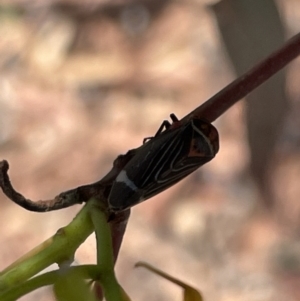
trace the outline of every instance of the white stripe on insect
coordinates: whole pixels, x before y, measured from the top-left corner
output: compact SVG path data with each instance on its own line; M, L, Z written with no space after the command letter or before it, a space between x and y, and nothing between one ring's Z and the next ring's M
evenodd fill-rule
M214 153L214 150L210 140L206 135L205 136L201 130L200 130L195 126L193 120L192 122L192 126L195 131L202 136L205 141L206 141L209 146L211 153Z
M122 170L119 174L116 179L116 182L121 182L126 184L126 186L127 186L134 191L137 191L138 189L138 188L134 183L134 182L129 179L127 175L126 171Z

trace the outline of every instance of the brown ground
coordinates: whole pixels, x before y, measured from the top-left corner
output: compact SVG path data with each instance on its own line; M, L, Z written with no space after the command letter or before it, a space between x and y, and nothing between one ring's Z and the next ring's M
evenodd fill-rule
M139 5L99 9L106 1L97 1L79 8L75 1L53 1L54 5L36 5L24 0L15 2L20 11L0 5L0 157L10 161L10 176L16 188L26 196L34 200L51 198L61 192L100 179L111 167L113 159L118 155L141 144L143 138L153 135L163 120L173 112L182 117L219 90L234 78L221 45L213 14L206 6L210 1L171 2L163 7ZM299 58L289 69L287 87L292 99L291 112L282 141L282 147L278 146L278 161L271 179L278 209L272 216L262 208L259 195L248 175L248 154L243 115L244 105L240 102L216 122L221 138L221 149L216 159L171 189L134 208L116 268L120 282L133 300L181 300L178 288L142 269L133 269L133 264L142 259L202 290L206 300L231 301L244 300L249 301L300 300L300 245L296 238L299 231L300 166L299 143ZM1 193L0 200L0 270L68 223L79 210L79 206L55 212L40 214L28 212L13 204ZM294 34L300 30L300 3L296 0L281 0L280 6L288 35ZM92 237L78 250L77 261L81 263L95 262L94 238ZM54 300L49 288L28 296L23 300Z

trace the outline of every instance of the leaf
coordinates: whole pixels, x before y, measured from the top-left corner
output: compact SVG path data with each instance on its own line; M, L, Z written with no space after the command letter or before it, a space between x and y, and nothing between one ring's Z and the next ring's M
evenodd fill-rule
M122 301L131 301L130 297L128 295L122 287L120 286L121 287L122 295Z
M203 299L201 293L197 290L187 285L185 285L184 290L184 301L203 301Z
M54 285L54 291L57 301L96 301L96 299L89 288L88 284L85 281L78 273L67 271L62 271L62 274L59 278Z
M139 262L137 263L136 263L135 267L143 267L160 276L176 284L184 289L184 296L183 301L204 301L200 292L194 288L179 280L152 266L144 262Z

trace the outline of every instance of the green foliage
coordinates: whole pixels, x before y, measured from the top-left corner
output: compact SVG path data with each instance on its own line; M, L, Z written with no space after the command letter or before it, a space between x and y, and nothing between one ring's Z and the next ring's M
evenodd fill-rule
M96 301L97 299L95 292L88 283L96 281L100 283L102 290L107 301L130 301L130 299L118 282L115 276L114 269L114 260L112 243L110 229L106 215L97 205L97 200L92 200L87 203L70 224L60 230L52 237L37 247L13 264L0 273L0 301L13 301L39 288L49 285L53 285L54 293L58 301ZM85 265L70 267L66 267L66 262L73 258L76 250L93 231L95 231L97 242L97 265ZM142 266L184 288L184 301L203 301L201 295L197 290L157 269L145 263L138 263L137 266ZM32 277L54 262L58 263L62 269L45 273L41 275Z
M68 300L77 301L96 301L95 297L91 291L88 285L80 273L76 273L75 271L68 270L64 271L63 270L61 274L55 282L53 287L54 291L57 301L70 301Z

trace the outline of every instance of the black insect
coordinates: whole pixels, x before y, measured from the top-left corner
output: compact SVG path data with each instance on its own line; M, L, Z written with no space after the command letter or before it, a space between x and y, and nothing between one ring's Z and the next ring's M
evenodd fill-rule
M144 144L124 167L116 178L112 186L108 200L110 210L115 212L124 210L131 207L152 197L170 187L178 182L201 166L210 161L215 156L219 149L219 142L218 133L215 127L206 121L196 118L192 119L183 125L172 113L171 118L173 122L172 124L166 121L162 124L157 133L153 138L144 138Z

